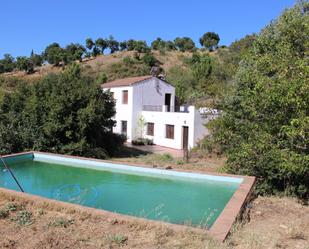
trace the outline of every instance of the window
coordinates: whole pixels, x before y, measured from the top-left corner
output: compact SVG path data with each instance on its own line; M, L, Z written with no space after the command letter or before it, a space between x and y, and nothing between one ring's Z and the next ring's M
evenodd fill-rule
M113 99L115 99L114 96L114 92L110 92Z
M127 121L121 121L121 134L126 135L127 135Z
M148 121L147 126L147 135L152 136L154 136L154 123L149 123Z
M166 138L173 139L174 139L174 125L166 125Z
M128 104L128 90L123 90L122 93L122 104Z

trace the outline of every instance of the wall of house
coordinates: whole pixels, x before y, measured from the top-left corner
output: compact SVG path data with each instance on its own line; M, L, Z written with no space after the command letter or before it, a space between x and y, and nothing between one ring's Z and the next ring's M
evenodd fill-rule
M116 126L113 128L113 132L116 133L121 133L121 121L127 121L127 137L129 142L131 142L133 134L132 133L132 123L133 103L133 91L132 87L114 87L116 88L111 88L110 91L114 93L114 98L116 101L116 114L114 118L116 122ZM128 104L122 104L122 97L124 89L128 91Z
M189 126L189 134L188 141L189 149L195 147L197 140L202 138L206 133L207 135L207 130L203 124L204 122L201 118L200 120L195 116L200 114L195 110L194 106L189 106L189 113L171 112L159 112L143 111L142 114L146 122L154 123L154 136L150 136L146 135L147 129L147 125L145 128L145 137L153 140L155 144L159 145L173 148L178 149L182 149L183 145L183 126ZM174 139L166 138L166 124L174 125ZM194 123L198 121L199 123Z
M175 106L175 88L169 84L157 78L153 77L153 78L143 81L132 86L133 90L133 101L132 124L132 130L133 138L137 138L140 133L140 128L137 124L140 117L141 117L142 111L144 105L151 106L157 106L155 107L163 106L165 102L165 94L167 93L171 94L171 106Z
M116 103L116 114L114 118L117 122L113 130L116 133L121 133L121 120L127 121L127 134L128 142L130 142L134 139L139 137L142 131L145 135L143 136L153 140L155 144L182 150L183 144L183 126L189 126L189 131L188 142L189 148L193 148L199 140L209 133L204 124L208 121L200 115L199 111L192 106L189 107L189 112L164 112L165 96L166 93L171 94L171 106L175 106L175 88L169 84L156 78L152 78L128 87L119 87L111 88L110 91L113 92ZM154 123L154 136L146 136L147 127L138 127L138 120L142 117L146 123L148 122ZM174 139L166 138L166 124L174 125ZM162 111L143 111L143 105L152 106L162 106ZM122 104L123 90L128 90L128 104Z

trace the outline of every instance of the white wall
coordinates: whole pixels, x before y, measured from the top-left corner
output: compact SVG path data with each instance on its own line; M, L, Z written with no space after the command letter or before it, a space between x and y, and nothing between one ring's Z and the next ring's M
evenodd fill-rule
M154 123L154 137L145 135L148 138L153 139L154 143L158 145L169 147L177 149L182 149L183 131L183 126L189 126L189 135L188 140L189 148L193 148L199 139L203 138L208 132L204 125L207 121L201 117L200 113L192 106L189 107L189 113L179 112L167 112L143 111L143 105L158 106L164 106L166 92L171 94L171 106L175 106L175 88L161 80L154 77L127 87L118 87L110 88L110 91L114 93L114 97L116 100L116 114L114 118L117 122L115 127L113 129L115 133L121 133L121 121L123 120L127 121L127 133L128 141L130 142L139 136L137 124L139 118L143 116L146 122L150 122ZM166 138L166 124L174 125L174 139ZM128 104L122 104L122 94L123 90L128 90ZM146 125L143 130L146 134Z
M127 121L127 135L129 143L132 139L132 123L133 103L133 92L132 87L114 87L116 88L111 88L110 91L114 93L114 97L116 101L116 114L114 118L116 122L116 126L112 130L116 133L121 133L121 121ZM122 93L124 90L128 90L128 104L122 104Z
M158 106L163 106L165 101L165 94L170 92L171 96L171 106L175 106L175 88L169 84L157 78L154 77L152 78L133 85L133 102L132 125L132 130L133 138L138 136L138 130L137 123L142 111L143 105Z
M189 108L189 113L171 112L159 112L143 111L142 114L146 122L154 123L154 136L144 136L150 139L153 139L154 143L158 145L169 147L177 149L182 149L183 130L183 126L189 126L189 135L188 140L189 148L193 148L196 144L196 141L204 136L204 134L207 134L207 130L203 124L204 122L202 119L198 120L195 115L199 114L192 105ZM166 138L166 124L174 125L174 139ZM195 122L201 122L197 124ZM145 131L146 131L146 126Z

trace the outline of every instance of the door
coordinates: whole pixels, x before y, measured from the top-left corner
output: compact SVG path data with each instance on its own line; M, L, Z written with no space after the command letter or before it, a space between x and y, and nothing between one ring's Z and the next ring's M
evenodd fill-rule
M187 126L183 126L183 130L182 128L183 134L182 136L183 140L182 142L183 146L183 150L188 150L188 143L189 127Z
M126 137L127 133L127 121L121 121L121 134L125 135Z
M171 94L167 93L166 95L165 93L165 106L167 106L167 112L170 112L171 107L170 109L171 101Z

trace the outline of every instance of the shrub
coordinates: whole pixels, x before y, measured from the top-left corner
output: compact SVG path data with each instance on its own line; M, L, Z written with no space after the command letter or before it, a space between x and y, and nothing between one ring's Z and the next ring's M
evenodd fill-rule
M261 194L273 194L279 192L300 197L308 201L309 193L309 138L308 134L309 126L308 109L309 111L308 58L309 46L307 34L309 33L309 20L308 3L304 1L299 3L294 7L285 11L280 17L265 28L253 43L254 47L241 63L237 74L235 92L223 101L224 112L222 118L214 121L214 141L219 143L222 149L228 156L226 170L231 173L253 175L258 178L257 192Z
M112 155L118 147L122 145L123 141L122 137L111 132L111 129L115 122L112 118L115 114L114 101L109 93L105 92L91 79L80 75L80 69L78 65L74 64L63 73L59 75L50 75L45 78L36 84L30 85L25 84L18 88L14 93L6 94L0 107L0 141L2 153L11 153L26 150L39 150L60 153L102 158Z
M9 215L9 211L5 209L0 209L0 219L3 219L8 217Z
M19 211L15 219L14 219L19 225L28 226L26 225L30 225L35 221L32 218L32 212L25 210L21 211Z
M138 138L133 140L132 139L132 144L135 145L153 145L153 140L145 138Z

